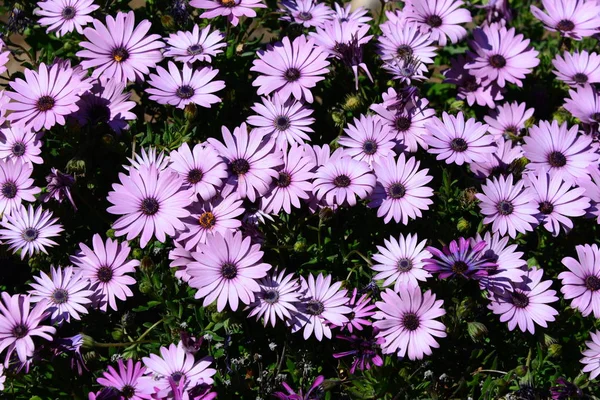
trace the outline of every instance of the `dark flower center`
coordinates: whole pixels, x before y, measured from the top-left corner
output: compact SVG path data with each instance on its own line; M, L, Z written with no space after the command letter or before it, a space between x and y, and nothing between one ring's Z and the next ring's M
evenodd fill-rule
M185 374L183 372L179 372L179 371L171 374L171 377L177 384Z
M518 131L517 127L510 125L506 127L504 133L505 138L510 138L511 135L515 136L518 132Z
M322 314L325 308L323 303L317 300L312 299L314 300L309 300L306 305L306 310L308 314L312 315L317 316Z
M71 6L67 6L63 8L61 15L62 15L63 19L68 20L72 19L75 17L76 13L76 11L74 7Z
M290 126L290 119L286 116L280 116L275 119L275 126L279 131L283 131L287 130Z
M200 215L198 219L199 224L202 228L207 229L211 229L215 226L216 222L216 218L215 216L212 212L208 211Z
M548 156L548 160L549 164L553 167L562 167L566 165L567 161L566 157L565 156L562 152L556 151L552 151Z
M553 204L551 202L547 201L542 201L544 202L539 203L539 209L541 213L547 215L552 213L554 208Z
M44 112L49 110L53 108L55 104L55 101L53 97L46 95L45 96L41 96L37 101L36 103L36 107L39 111Z
M125 399L129 399L133 397L134 396L136 392L135 387L134 387L130 385L124 385L121 390L121 396L125 398Z
M591 275L585 278L585 285L588 290L592 291L596 291L600 289L600 280L597 276Z
M26 148L25 144L21 142L17 142L13 144L12 148L12 152L14 156L19 157L23 156L25 154Z
M221 268L221 272L222 276L226 279L234 279L237 275L238 270L236 266L237 265L235 265L231 263L224 263Z
M514 207L511 202L507 200L499 201L496 207L498 212L502 215L507 216L505 215L509 215L514 211Z
M456 261L453 265L452 267L452 271L456 274L460 274L461 275L465 273L469 268L467 264L463 261Z
M111 281L113 277L113 269L107 266L103 266L99 268L98 269L96 274L99 281L103 283L107 283Z
M15 198L17 193L18 189L15 183L8 181L10 182L5 182L2 186L1 191L3 196L6 198L10 199Z
M402 319L402 323L405 329L410 331L414 331L419 328L420 324L420 321L418 316L414 313L405 313Z
M22 239L28 242L31 242L37 239L39 235L39 231L37 229L33 228L26 228L22 233L21 238L22 236Z
M188 47L187 51L189 55L197 55L202 53L204 49L203 48L202 46L198 44L195 44Z
M88 110L88 118L92 123L105 122L109 121L111 113L107 103L96 101Z
M397 49L397 55L402 58L410 56L413 54L413 50L411 46L404 44L402 45L400 45Z
M198 183L202 180L203 176L203 172L199 169L196 168L189 171L187 176L187 180L190 184L194 184Z
M468 146L467 142L464 139L460 138L456 138L451 141L450 146L453 151L458 152L463 152L467 150Z
M465 78L462 85L465 91L468 92L474 92L478 90L480 86L477 82L476 78L473 76L469 75L469 76Z
M598 122L600 122L600 113L597 112L597 113L592 114L590 117L593 121Z
M233 161L232 161L230 167L231 165L231 169L235 174L239 175L242 175L248 172L250 168L249 162L247 160L243 159L237 159Z
M498 55L494 55L489 58L489 62L491 66L498 69L502 68L506 66L506 60L502 55L496 54Z
M363 145L363 149L364 153L368 155L372 155L376 153L378 148L377 144L375 141L371 140L366 140Z
M288 187L291 183L291 176L289 173L281 171L280 173L279 171L279 176L276 180L276 183L277 187L283 188Z
M407 258L403 258L403 259L398 260L397 264L397 268L399 272L407 272L411 270L413 265L412 262L412 260Z
M559 31L564 32L571 31L575 28L575 24L572 21L568 20L562 20L556 25L556 29Z
M188 99L194 96L195 92L194 88L188 85L182 85L184 86L180 86L176 91L176 94L179 98L184 99Z
M121 46L116 48L112 50L112 58L118 63L126 61L129 57L129 53L125 48Z
M346 175L340 175L335 178L334 177L333 184L337 187L346 187L350 186L351 182L351 179Z
M313 17L311 13L309 12L303 11L298 14L297 18L302 21L308 21L312 19Z
M588 77L586 74L582 73L577 73L571 78L578 84L583 84L587 83L588 79Z
M397 116L395 119L394 124L395 128L400 132L404 132L408 130L411 126L411 118L408 116Z
M296 68L290 68L284 72L284 77L288 82L292 82L297 81L300 77L300 71Z
M269 304L273 304L277 302L279 298L279 292L275 289L266 290L263 296L264 301Z
M528 306L529 304L529 297L523 293L514 291L511 295L513 305L518 308L524 308Z
M406 189L404 185L400 183L394 183L389 187L388 192L389 197L393 199L399 199L405 196L406 192Z
M17 324L17 325L13 327L12 332L13 336L18 339L24 338L28 334L29 330L27 326L23 324Z
M142 201L141 206L141 212L147 216L151 216L155 214L159 211L159 203L156 199L152 198L147 198Z
M69 297L69 296L68 292L64 289L56 289L52 294L51 296L54 303L59 304L63 304L67 302Z
M427 17L426 22L430 27L435 28L436 28L442 25L443 21L441 17L437 15L434 14Z

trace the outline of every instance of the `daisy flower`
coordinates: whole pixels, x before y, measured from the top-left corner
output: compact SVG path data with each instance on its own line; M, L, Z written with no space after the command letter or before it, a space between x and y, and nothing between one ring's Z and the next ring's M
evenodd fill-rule
M429 198L433 197L433 190L425 185L433 179L428 173L428 169L419 170L420 162L413 157L407 159L403 152L396 161L392 156L376 161L374 167L377 183L371 197L371 202L367 205L372 208L378 208L377 217L383 217L385 223L389 223L392 219L397 223L407 224L409 220L422 217L422 210L428 210L433 201Z
M495 314L500 315L500 322L508 322L509 330L513 330L518 326L522 332L530 331L531 335L535 333L535 323L547 329L547 322L553 322L558 312L546 304L558 301L555 290L548 290L552 284L551 280L542 281L543 270L534 267L525 273L525 280L521 283L512 283L513 291L506 291L500 294L496 293L490 296L492 301L487 307Z
M142 400L151 399L152 391L145 390L141 388L142 377L146 370L139 361L135 363L130 359L125 362L121 359L118 360L118 371L110 365L107 372L103 372L103 376L97 379L99 384L107 388L113 388L118 391L117 398L133 400Z
M513 162L523 156L523 151L520 145L513 147L513 143L512 140L506 140L501 136L496 142L497 148L496 152L485 154L485 160L480 162L473 162L470 166L471 171L479 178L484 179L493 175L510 173L510 167Z
M398 292L403 286L419 286L419 282L425 282L427 278L431 277L431 274L424 269L425 264L425 260L431 258L432 254L425 248L426 240L418 242L417 234L409 234L405 237L401 233L397 239L392 236L388 239L384 239L385 246L376 246L379 252L371 257L377 263L371 266L373 270L379 272L372 278L376 280L384 280L382 286L387 287L394 284L394 291Z
M71 261L82 273L84 278L89 280L92 288L98 291L100 296L100 309L106 312L107 306L116 311L117 307L115 298L123 301L134 295L129 286L136 284L135 278L127 274L133 273L140 264L138 260L127 260L131 250L127 242L120 243L109 238L104 242L99 234L95 234L92 239L93 250L83 243L79 243L80 251L74 256L69 257Z
M47 318L48 314L46 310L47 305L44 299L31 308L31 300L30 296L20 295L10 295L6 292L2 292L0 306L0 353L7 349L4 366L8 366L12 354L16 351L18 358L21 363L26 363L28 358L33 356L35 348L33 341L33 337L40 337L51 342L56 331L54 327L43 325L40 323Z
M388 74L392 75L391 79L396 80L407 85L413 85L412 81L423 81L427 79L424 75L424 70L421 66L421 61L412 56L406 56L404 57L398 57L385 61L384 62L383 67Z
M388 61L397 58L414 57L420 61L419 67L423 72L427 72L427 68L426 64L433 64L433 60L436 56L436 47L432 45L434 41L430 37L429 33L421 31L419 24L415 23L399 22L394 23L388 22L381 25L382 35L378 37L378 53L383 61Z
M530 8L533 15L544 24L546 29L554 32L558 32L562 36L568 37L577 40L596 34L600 25L600 20L596 17L600 12L600 5L594 1L580 0L542 0L544 11L533 5Z
M92 78L102 76L122 82L140 80L144 81L144 75L149 74L149 68L153 68L163 57L159 49L164 48L164 43L158 40L160 36L156 34L146 36L151 27L151 23L147 20L143 20L136 27L134 11L126 13L120 11L114 19L111 15L106 15L106 25L94 18L93 23L94 28L85 28L83 34L88 41L80 42L80 46L86 49L76 53L76 56L82 58L81 66L85 69L93 68Z
M331 160L317 170L313 184L313 192L318 200L324 200L329 205L342 205L346 203L350 206L356 205L356 195L362 200L369 196L372 192L376 183L376 177L372 172L368 164L362 161L358 161L348 156L344 156L335 160Z
M491 112L490 115L484 117L485 122L489 125L488 132L492 134L496 140L503 138L509 140L515 137L521 136L527 121L533 116L535 109L531 108L527 109L526 103L520 103L515 102L501 104Z
M161 104L168 104L176 107L182 109L189 104L196 104L202 107L210 108L212 104L220 102L220 98L213 94L225 87L224 81L217 80L213 81L219 70L206 67L199 70L195 70L191 68L186 64L183 65L183 71L180 71L172 61L168 61L168 71L160 66L155 67L158 74L149 74L150 79L148 82L151 87L145 90L150 94L149 98Z
M35 195L42 191L39 187L34 186L34 181L31 177L33 170L33 165L25 162L20 159L4 159L0 161L0 213L6 214L10 214L13 210L18 209L23 201L30 202L35 202Z
M354 126L351 122L343 131L347 134L339 138L338 143L345 148L345 154L357 160L367 162L372 168L374 163L394 154L393 149L395 145L395 134L384 120L376 116L366 115L360 115L360 118L354 118Z
M452 240L448 246L444 246L441 251L434 247L428 245L427 250L432 254L432 258L424 259L425 264L422 269L434 273L438 273L438 278L443 279L450 277L460 276L469 279L471 278L476 279L487 276L490 270L494 270L497 266L497 264L485 256L484 250L487 243L483 241L473 242L462 237L457 240Z
M296 23L306 28L315 27L321 27L333 18L334 12L328 5L312 0L283 0L282 3L284 15L280 20Z
M190 65L197 61L210 63L213 57L223 52L223 49L228 45L224 41L225 35L217 30L211 31L210 24L201 30L199 26L195 24L191 32L187 31L179 31L173 34L170 34L166 41L168 45L164 54L166 57L172 57L177 61L186 63Z
M600 250L596 244L590 245L586 244L576 246L577 256L577 260L571 257L566 257L562 259L562 264L569 270L560 273L558 277L562 282L561 292L563 293L566 300L571 300L571 307L577 309L586 317L593 312L595 319L600 318Z
M557 78L572 87L583 86L600 82L600 56L596 53L590 53L584 51L571 53L565 51L562 58L558 53L552 61L555 68L553 72Z
M31 302L37 303L43 300L47 300L46 306L48 311L51 312L51 322L54 323L70 322L71 317L80 321L80 314L88 314L87 305L92 302L91 298L95 292L90 290L90 282L82 276L82 271L73 271L73 267L70 266L65 268L57 268L51 267L51 273L49 277L43 270L39 276L34 276L35 283L30 284L33 289L29 291L31 298Z
M370 10L361 6L353 8L351 4L347 3L343 6L338 3L334 3L334 18L338 19L342 22L351 20L355 20L361 24L365 24L373 19L368 15L369 11Z
M288 321L297 313L296 303L300 302L300 295L299 291L300 287L298 280L293 274L285 274L285 268L279 272L276 270L268 276L259 280L260 292L255 293L257 299L248 307L252 310L247 317L252 317L256 316L257 321L262 318L265 327L270 323L274 328L277 320Z
M0 129L0 159L19 159L24 163L33 164L43 164L43 160L40 156L42 143L39 139L39 135L30 130L19 127L5 127Z
M88 24L94 19L89 15L100 7L94 4L92 0L47 0L36 3L39 8L35 9L34 13L42 17L38 21L41 26L47 26L47 33L53 32L59 37L75 30L80 34L84 33L82 27Z
M576 88L578 90L569 90L570 98L566 98L565 101L564 108L571 113L574 117L579 119L582 123L591 124L596 124L600 123L600 96L596 90L592 85L584 85L586 86Z
M590 332L591 337L592 341L586 341L587 349L582 352L583 358L579 361L584 365L583 372L590 373L589 379L594 380L600 373L600 330L595 332Z
M327 53L315 44L314 39L301 35L291 42L287 36L273 46L269 46L267 51L258 51L258 59L254 60L253 65L250 70L261 74L252 82L253 86L258 87L257 94L262 95L267 95L275 91L281 95L281 101L287 101L292 95L298 100L305 100L309 103L313 103L313 96L310 89L316 86L317 82L324 80L324 75L329 72L328 68Z
M347 305L352 310L350 314L348 314L348 322L342 326L342 330L346 330L352 333L355 329L361 331L362 331L364 326L370 326L373 324L366 318L371 318L375 313L373 310L377 307L371 303L371 299L367 293L364 294L358 298L358 289L354 288L352 295Z
M353 356L353 361L349 371L353 375L358 367L362 371L371 369L371 364L380 367L384 365L383 358L377 353L381 344L385 343L385 339L381 338L377 339L367 339L353 334L349 336L336 335L336 339L342 340L350 343L352 347L352 350L332 354L335 359L349 356Z
M537 204L533 202L535 194L528 190L524 189L525 180L520 180L513 184L513 175L509 173L508 177L501 176L498 178L487 179L486 184L482 185L482 192L475 195L480 201L479 206L484 217L483 224L493 223L492 228L492 232L498 232L502 235L508 234L511 238L515 238L518 233L525 233L532 230L537 224L537 220L534 216L538 214Z
M161 172L167 169L171 161L169 157L162 151L159 153L155 147L148 148L141 148L140 153L136 153L133 158L127 158L131 165L131 167L127 166L123 166L128 172L133 168L139 171L146 167L153 167L157 169Z
M306 400L314 399L314 397L311 397L311 393L316 390L325 380L324 376L320 375L321 376L316 377L311 386L304 395L302 388L296 393L286 382L282 382L282 386L286 389L287 394L281 392L277 392L272 395L281 400L294 400L299 399L303 400L308 399Z
M435 337L443 338L447 336L445 325L435 319L444 315L446 311L442 308L443 300L436 300L436 296L429 290L422 294L420 287L415 287L404 287L397 293L389 289L381 293L382 301L376 302L378 310L373 317L379 321L374 321L373 326L379 330L376 337L386 339L381 346L384 354L390 354L397 353L398 357L407 357L411 360L421 359L426 355L432 355L432 348L440 347Z
M496 147L494 144L493 137L487 133L488 129L488 125L477 122L474 118L469 118L467 121L461 111L455 117L444 112L442 116L442 120L436 117L432 117L426 125L430 135L425 136L424 140L429 145L428 152L432 154L437 154L436 160L444 160L448 164L455 163L460 166L465 163L480 162L485 160L485 154L496 152Z
M243 16L253 18L257 16L255 8L268 8L261 0L191 0L189 4L190 6L207 10L200 15L200 18L212 19L218 16L226 16L229 23L233 26L237 26L239 22L239 18Z
M58 244L50 238L59 236L60 232L64 230L61 224L57 224L59 218L52 218L52 213L48 211L44 211L40 205L34 210L33 206L29 204L28 208L22 206L13 210L10 215L5 213L0 224L5 229L0 229L0 240L4 241L14 253L21 250L21 260L27 255L31 256L40 251L47 255L46 247L52 247Z
M242 232L227 231L223 234L217 233L208 237L206 243L198 245L198 252L192 254L195 261L189 264L186 271L192 277L188 284L197 290L194 298L204 298L203 304L205 307L217 301L217 311L222 312L228 303L232 311L236 311L240 300L247 305L255 301L255 294L261 290L257 280L266 276L272 265L261 262L263 254L258 244L252 244L250 237L243 238Z
M122 215L113 225L116 236L127 235L127 240L131 240L141 234L140 245L143 249L153 237L162 243L166 240L166 236L174 236L176 231L185 229L181 219L189 216L190 212L186 208L191 202L193 189L181 189L185 182L176 172L168 170L159 171L154 165L141 165L139 169L129 168L129 175L119 174L120 183L112 184L113 191L109 192L107 199L112 205L106 210L111 214Z
M437 41L440 46L446 46L449 38L451 43L456 43L463 39L467 34L467 30L458 24L469 23L473 20L470 13L466 8L460 8L464 3L460 0L411 0L406 2L406 11L404 15L407 22L413 21L418 23L420 30L426 33L429 32L431 39Z
M466 69L466 65L473 60L462 55L450 60L452 67L443 72L446 79L442 82L457 85L458 89L457 99L466 101L469 106L476 104L493 109L496 105L495 102L503 99L501 90L494 81L488 81L484 82L482 78L478 78L470 74L470 71Z

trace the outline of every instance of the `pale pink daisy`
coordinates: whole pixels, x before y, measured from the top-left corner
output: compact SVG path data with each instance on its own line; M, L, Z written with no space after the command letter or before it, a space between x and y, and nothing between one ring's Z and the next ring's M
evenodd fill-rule
M508 139L515 137L521 136L527 122L533 115L535 111L533 108L526 109L526 103L520 103L514 102L512 103L504 103L493 110L490 115L484 117L485 122L489 125L488 131L493 135L496 140L501 138Z
M20 207L23 201L32 202L36 200L35 195L42 191L39 187L34 186L34 181L31 177L33 170L33 165L28 163L21 159L2 159L0 162L0 213L9 214L14 210Z
M586 244L576 246L577 260L571 257L563 257L562 264L569 270L560 273L558 277L562 282L561 292L563 293L566 300L571 300L571 307L577 309L586 317L593 312L595 319L600 318L600 250L597 244L590 245Z
M229 23L233 26L237 26L241 17L243 16L252 18L258 16L254 8L268 8L261 0L191 0L189 4L190 6L207 10L200 15L200 18L207 18L211 19L220 16L226 16Z
M600 82L600 56L596 53L589 53L585 51L570 53L565 51L562 58L558 53L552 61L552 63L555 68L554 73L558 79L573 87L587 85Z
M485 154L485 161L475 162L470 164L471 171L478 177L484 179L493 175L504 174L510 173L512 163L523 156L523 151L520 145L513 146L512 140L506 140L501 137L496 142L497 148L496 152Z
M26 163L43 164L43 160L40 156L42 143L39 137L39 135L29 129L14 126L16 127L8 127L0 128L0 159L19 159Z
M347 204L353 207L357 202L356 197L362 200L366 198L372 193L376 183L376 177L372 172L368 164L362 161L358 161L348 156L342 156L341 158L333 159L322 166L317 170L313 184L313 192L318 200L324 200L329 206Z
M195 24L191 32L187 31L179 31L173 34L170 34L166 41L168 45L164 54L166 57L172 57L177 61L186 63L190 65L197 61L206 62L210 63L213 57L223 52L223 48L228 45L224 41L225 37L223 33L217 30L211 31L211 26L209 25L200 30L199 26Z
M446 46L449 38L451 43L457 43L467 35L466 29L459 24L470 23L472 19L470 12L466 9L461 7L464 3L460 0L411 0L406 2L405 10L403 10L403 15L407 22L413 21L418 23L421 30L426 33L429 32L431 39L437 41L440 46Z
M93 18L90 14L99 8L100 6L94 4L93 0L47 0L36 3L40 7L33 11L36 15L43 16L38 21L41 26L47 27L46 33L54 32L58 38L75 30L80 34L84 33L82 27L92 22Z
M374 163L394 154L395 139L396 134L384 120L378 116L364 115L360 115L360 118L354 118L354 124L350 123L343 131L347 134L338 138L338 143L345 148L345 154L357 160L367 162L372 168Z
M258 321L262 318L264 327L270 323L274 328L278 319L284 321L290 321L297 312L296 304L300 301L300 286L297 278L291 273L286 275L285 269L279 271L275 270L272 274L259 280L260 292L256 292L256 300L248 307L252 310L247 317L255 317Z
M589 380L594 380L600 373L600 330L595 332L590 332L591 337L592 341L587 341L586 344L587 348L582 352L583 358L579 361L584 365L583 372L589 373Z

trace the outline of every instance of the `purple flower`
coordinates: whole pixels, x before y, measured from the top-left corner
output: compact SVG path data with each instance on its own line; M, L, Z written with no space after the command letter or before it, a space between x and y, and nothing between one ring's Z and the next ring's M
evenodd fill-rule
M420 61L419 68L423 73L427 72L427 68L426 64L432 64L436 54L436 47L432 45L434 40L430 38L430 34L421 30L420 25L416 23L398 22L395 23L387 22L381 25L382 35L378 37L378 52L383 61L389 61L398 58L414 57Z
M218 16L227 16L227 20L234 26L238 25L240 17L244 16L252 18L257 16L255 8L267 8L267 6L260 1L262 0L190 0L190 6L207 10L200 15L200 18L214 18Z
M56 124L64 125L66 116L78 110L77 103L81 94L91 87L87 80L82 80L79 74L69 67L58 63L49 67L41 62L37 72L29 69L24 70L25 80L18 78L8 83L15 92L8 91L4 93L13 101L4 105L5 109L14 111L7 117L13 126L32 128L36 133L43 128L49 129Z
M93 19L90 14L100 7L97 5L93 4L93 0L47 0L36 3L40 7L33 12L41 17L38 22L42 26L47 26L47 33L53 32L59 37L75 30L80 34L84 33L82 27L93 21Z
M321 27L333 18L333 11L329 6L324 3L318 2L314 0L283 0L282 3L284 15L280 20L296 23L306 28L315 27Z
M136 153L133 158L127 158L131 165L132 166L122 165L129 172L132 168L139 171L145 168L156 168L160 173L168 169L170 161L170 159L162 150L160 154L154 146L149 148L140 148L140 154Z
M29 357L33 356L35 348L33 337L37 336L49 341L53 340L52 336L56 331L56 328L40 324L49 315L46 311L46 301L42 300L31 309L30 304L30 296L20 295L19 294L11 296L5 292L1 293L2 302L0 302L0 353L7 349L4 365L6 368L9 364L10 358L15 350L21 363L25 363Z
M594 380L600 373L600 330L595 332L590 332L591 337L592 341L586 341L587 349L582 352L583 358L579 361L584 365L583 372L590 373L589 379Z
M432 355L432 348L439 348L438 344L434 337L446 337L446 326L435 319L446 314L442 306L444 300L438 300L429 290L422 294L419 286L402 288L398 293L388 289L381 293L382 301L376 303L378 310L373 318L380 320L373 323L374 327L380 330L376 337L385 339L385 343L381 344L382 349L384 354L390 354L397 353L398 357L403 357L407 355L410 360L422 359L425 355Z
M383 359L378 353L379 346L385 342L385 338L380 338L376 340L370 339L366 339L353 335L350 336L336 335L336 338L350 343L353 349L351 350L333 354L333 357L337 359L348 356L353 356L353 361L349 372L353 375L357 367L362 371L371 369L371 364L378 366L383 366Z
M256 293L256 300L248 307L252 310L247 317L254 317L258 320L262 318L264 326L268 326L269 321L274 328L278 319L285 321L290 321L297 312L296 304L300 301L299 285L298 280L293 274L285 274L285 268L279 272L276 270L270 275L259 280L260 292Z
M429 145L428 152L432 154L437 154L436 160L444 160L448 164L455 163L459 165L466 163L485 161L485 154L492 153L496 151L492 136L487 133L488 129L487 125L479 123L473 118L466 119L461 111L455 117L444 112L441 120L435 116L431 118L426 126L429 131L430 135L424 137L425 142Z
M42 143L39 135L32 131L21 127L5 127L0 129L0 159L20 159L22 162L30 164L43 164L43 160L40 156Z
M592 142L592 136L578 135L578 126L576 125L569 129L566 122L559 126L558 122L555 120L550 123L546 121L540 121L539 125L532 126L529 130L529 135L524 138L525 144L523 145L524 155L531 161L527 165L527 169L539 173L546 171L556 174L569 183L578 178L584 178L588 175L586 168L590 165L598 165L599 156L596 152L597 145Z
M600 20L596 17L600 12L600 6L595 1L577 0L542 0L544 11L533 5L530 8L533 15L544 24L546 29L554 32L558 32L562 36L568 37L577 40L596 34L600 25Z
M42 195L42 201L46 202L53 198L60 203L66 198L68 199L75 211L78 211L71 195L71 188L75 182L75 180L73 176L63 173L54 168L51 168L51 173L46 176L47 186L47 193Z
M184 225L180 219L190 216L190 212L186 208L191 202L193 189L182 189L183 180L176 172L167 170L160 171L154 166L142 165L139 170L130 167L129 176L122 173L119 174L120 184L113 184L113 191L109 192L107 199L112 205L107 210L110 214L122 215L113 225L116 236L127 235L127 240L131 240L141 234L140 245L143 249L154 236L160 242L166 241L166 235L174 236L177 230L184 230Z
M524 233L532 230L537 224L537 220L535 217L538 213L537 205L533 201L535 195L530 191L524 189L525 180L520 180L513 185L513 175L508 175L508 177L501 176L498 178L487 179L486 184L482 185L482 192L475 195L481 201L479 205L482 213L485 217L482 223L486 224L493 223L492 228L492 232L499 232L501 236L508 233L511 238L516 238L517 232Z
M323 375L316 377L311 386L305 394L303 392L301 388L297 394L285 381L282 385L288 393L278 392L274 393L273 396L281 400L318 400L317 394L312 395L313 391L318 390L319 386L326 380Z
M485 122L489 125L488 131L493 135L496 140L503 138L509 140L516 136L520 136L525 127L526 122L532 117L535 110L532 108L526 109L526 103L520 103L515 102L511 103L506 103L497 107L490 115L484 117Z
M590 85L585 85L585 86L577 88L577 90L569 90L570 98L566 98L565 101L564 108L571 113L574 117L579 119L583 124L596 124L600 123L600 96L595 88Z
M371 300L366 293L359 298L357 298L358 290L356 287L352 292L352 296L347 304L352 310L350 314L348 314L348 322L342 326L342 330L347 330L351 333L355 330L363 331L363 326L371 326L371 321L367 320L376 313L373 311L376 307L371 302Z
M318 200L324 199L328 205L342 205L346 203L350 206L356 205L356 195L360 200L364 199L370 195L375 187L376 181L375 175L371 171L367 163L362 161L358 161L346 156L342 157L328 162L317 170L313 184L313 192Z
M501 89L496 85L495 81L489 81L484 83L482 78L478 78L470 74L469 70L466 69L466 65L472 60L460 54L457 58L451 59L451 68L443 72L446 78L443 83L451 83L458 86L458 94L456 98L466 100L470 107L476 103L481 106L485 106L491 108L495 108L495 102L503 99Z
M488 0L487 5L476 6L477 8L481 8L487 10L486 22L490 24L494 22L503 22L501 23L511 22L513 18L513 12L509 6L509 0Z
M5 229L0 229L0 239L7 242L4 244L9 244L9 249L15 253L21 249L21 260L28 254L32 257L34 253L41 252L47 254L46 247L52 247L58 243L49 238L58 236L64 230L61 224L57 224L58 218L52 218L52 213L48 211L44 211L41 206L37 207L34 211L33 205L29 205L28 209L22 206L12 211L10 215L5 213L0 224Z
M81 353L81 349L84 343L84 334L78 334L74 336L65 338L55 338L53 341L53 356L59 356L66 353L70 363L71 369L76 370L78 375L82 376L84 368L87 372L88 371Z
M224 81L213 81L219 70L206 67L199 70L195 70L191 68L186 64L183 65L183 71L178 70L177 66L172 61L168 61L168 71L160 66L155 67L158 74L149 74L150 79L148 82L151 87L145 90L150 94L149 98L161 104L168 104L176 107L182 109L189 104L196 104L202 107L210 108L212 104L220 102L220 98L213 94L226 86Z
M344 129L346 136L342 136L338 139L338 143L345 148L345 154L357 160L367 162L372 168L374 163L379 162L390 156L394 156L393 149L395 145L394 139L396 135L385 121L377 116L365 115L360 115L360 119L354 118L354 125L348 122L348 127Z
M391 74L393 80L397 80L401 83L411 85L412 80L422 81L426 80L422 63L420 60L412 56L406 56L404 57L398 57L385 61L384 62L383 67L387 73Z
M404 13L407 22L414 21L418 23L420 29L424 32L429 32L431 39L437 41L440 46L446 46L448 37L452 43L456 43L463 39L467 34L467 30L458 24L469 23L473 20L470 13L467 9L458 8L463 5L463 1L459 0L411 0L406 2L406 10Z
M523 282L519 283L512 282L512 290L501 293L490 294L491 302L487 307L495 314L500 315L500 322L508 322L509 330L513 330L518 326L522 332L528 331L533 335L535 331L535 323L545 328L547 327L547 322L551 322L555 320L554 316L559 313L554 309L546 304L558 301L555 290L548 290L552 284L552 280L541 281L543 274L543 270L534 267L525 273Z
M249 237L244 238L241 232L226 231L223 235L218 233L208 237L206 243L198 245L198 252L192 253L195 261L188 265L186 271L191 277L189 285L197 290L195 298L204 298L203 304L205 307L217 301L217 311L222 312L228 303L232 311L236 311L240 300L247 305L255 301L255 293L261 291L257 279L263 278L272 267L268 264L261 262L263 253L260 249L260 245L252 244Z
M35 195L42 191L39 187L34 186L34 181L31 177L33 170L33 165L25 162L23 159L4 159L0 161L0 213L10 214L13 210L18 209L23 201L30 202L35 202Z
M334 3L335 11L334 17L338 19L342 22L347 21L354 20L362 24L367 23L373 19L369 16L368 17L369 10L361 6L355 7L353 8L350 3L346 3L343 7L338 3Z
M571 300L571 307L577 309L586 317L593 312L595 318L600 318L600 284L600 250L596 244L590 245L586 244L576 246L578 260L571 257L566 257L562 259L562 264L569 269L559 274L558 278L562 280L562 286L561 290L566 300Z
M431 258L432 254L425 248L426 240L418 242L417 234L408 234L406 237L400 233L398 240L392 236L388 239L384 239L385 246L376 246L379 252L371 257L379 264L374 264L371 268L379 273L372 278L378 280L385 279L382 286L386 287L394 284L394 291L398 292L402 287L419 286L419 281L423 282L432 275L424 269L426 263L425 260Z
M136 284L135 278L126 274L134 273L140 262L136 260L127 260L131 250L127 242L120 243L107 238L105 243L99 234L95 234L92 239L93 250L83 243L79 243L80 251L74 256L69 257L71 261L82 273L84 278L90 280L92 288L99 293L99 308L103 311L107 311L107 306L116 311L117 307L115 297L122 301L134 295L129 286Z
M150 392L141 387L140 382L143 375L146 370L139 361L134 364L133 359L129 359L126 364L123 360L118 360L118 371L110 365L108 371L103 373L102 377L98 378L98 383L103 386L109 388L115 388L118 392L117 399L125 399L138 400L151 399Z
M54 323L70 322L71 317L80 321L80 314L88 314L86 306L92 302L91 298L94 293L90 288L90 282L82 276L82 271L74 271L73 267L59 268L51 267L51 277L42 271L39 276L34 276L35 283L30 284L33 289L29 291L31 298L31 302L37 303L43 300L47 300L46 305L48 311L51 312L51 322Z
M87 50L76 52L77 56L83 58L80 65L86 69L93 68L92 77L96 78L102 76L122 82L140 80L144 81L144 75L149 74L149 68L155 67L163 57L159 49L164 47L164 43L158 40L161 36L154 34L146 36L151 27L151 23L145 19L136 26L134 11L128 13L118 12L116 19L107 14L106 25L94 18L93 22L94 28L85 28L83 33L88 41L81 42L80 46Z
M324 80L324 75L328 73L329 63L326 59L328 54L315 45L314 39L308 39L303 35L299 35L292 43L287 36L273 46L269 46L267 51L258 51L258 56L250 70L261 74L254 80L252 84L259 87L257 93L261 95L267 95L275 91L281 95L281 101L285 101L293 95L297 100L305 100L309 103L313 103L313 96L310 89L316 86L317 82Z
M556 381L557 386L552 387L550 388L551 396L553 400L567 400L577 398L584 398L583 391L576 386L575 384L568 381L565 378L559 377Z
M177 61L187 63L190 67L195 61L200 61L210 63L213 57L223 52L223 48L228 45L224 41L225 35L217 30L211 31L211 25L207 26L200 31L199 25L195 24L192 31L179 31L175 34L171 34L166 40L168 46L164 54L166 57L172 57Z
M520 145L513 147L513 143L512 140L505 140L502 136L496 140L497 150L493 153L485 154L485 160L481 162L473 162L470 166L471 171L479 178L484 179L493 175L500 174L508 174L512 163L523 156L523 151Z
M565 50L563 59L558 53L552 62L556 70L553 71L557 78L562 81L573 87L582 86L600 82L600 56L596 53L589 53L585 50L580 52L575 52L571 54Z
M438 273L438 278L443 279L450 277L460 276L469 279L478 279L486 276L497 267L496 263L485 256L486 241L475 242L461 237L457 241L453 239L448 246L444 246L441 251L435 247L429 246L427 248L434 258L424 259L424 264L423 269L432 273Z
M278 177L276 169L281 163L281 153L273 153L275 141L269 139L265 131L253 131L250 136L246 124L242 122L241 126L235 128L233 134L224 126L222 127L223 143L213 138L208 138L208 143L215 148L218 153L228 165L229 175L221 195L226 196L235 191L241 198L248 198L252 203L261 196L265 195L269 188L272 181Z

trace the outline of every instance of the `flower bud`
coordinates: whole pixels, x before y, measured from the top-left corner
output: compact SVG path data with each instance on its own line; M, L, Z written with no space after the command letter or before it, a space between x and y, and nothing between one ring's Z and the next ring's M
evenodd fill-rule
M488 332L487 328L484 324L477 322L468 322L467 325L468 332L473 341L478 341Z
M333 209L332 209L329 207L323 207L319 212L319 218L323 221L325 221L329 220L333 217L334 213Z
M549 355L553 357L560 356L562 352L562 347L560 344L556 343L551 345L550 344L548 351Z
M172 29L175 28L175 22L174 18L171 15L165 14L161 16L161 22L164 28L168 29Z
M152 259L148 256L144 256L141 260L140 265L140 269L144 271L149 272L153 270L155 265Z
M348 97L347 95L345 102L343 106L343 109L347 111L354 111L360 107L362 103L360 96L356 95L349 95Z
M463 218L460 218L457 224L457 228L459 232L463 233L464 232L468 232L471 226L470 222Z
M73 174L76 175L84 175L86 170L86 164L84 160L74 158L69 161L68 162L66 167L67 173Z
M186 120L191 121L195 119L197 115L197 108L195 104L191 103L185 106L184 111L184 115L186 119Z
M135 248L132 253L132 257L135 259L141 259L143 256L143 251L141 249L137 248Z
M307 243L305 239L299 239L294 245L294 251L300 253L306 251L307 245Z
M522 365L515 368L515 374L520 377L524 377L527 373L528 372L528 368L524 365Z
M144 294L148 294L152 292L153 288L152 289L152 284L148 281L145 280L140 283L139 288L140 292Z

